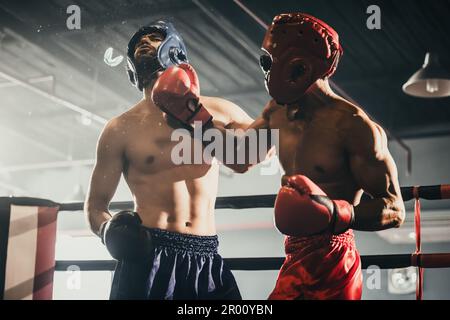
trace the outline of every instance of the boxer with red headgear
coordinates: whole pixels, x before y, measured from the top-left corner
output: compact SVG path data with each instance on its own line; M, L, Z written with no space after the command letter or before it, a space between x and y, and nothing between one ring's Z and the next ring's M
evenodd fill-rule
M361 299L362 281L360 258L355 245L352 228L362 230L379 230L399 226L404 218L404 206L401 197L395 164L388 150L386 136L382 128L371 120L361 109L335 94L329 86L328 79L335 71L343 52L337 32L321 20L302 13L276 15L266 34L262 47L264 54L261 58L261 66L264 72L267 90L273 98L264 111L263 116L269 128L280 130L279 157L285 172L280 190L275 203L275 225L286 237L285 243L286 259L280 271L276 285L269 299ZM360 202L363 191L371 195L373 199Z
M317 80L329 77L335 72L339 59L343 53L342 47L340 46L338 34L330 27L322 21L309 15L299 13L297 14L282 14L275 17L264 38L262 48L265 53L261 56L260 63L265 74L266 86L269 93L279 104L295 103Z

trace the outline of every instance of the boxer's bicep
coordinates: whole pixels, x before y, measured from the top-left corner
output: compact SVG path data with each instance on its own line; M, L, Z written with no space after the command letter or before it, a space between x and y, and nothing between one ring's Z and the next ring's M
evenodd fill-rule
M397 169L388 149L386 136L381 128L367 119L356 119L354 128L350 133L347 142L347 150L349 154L351 172L357 184L361 188L367 193L374 197L396 196L399 192L397 173Z
M363 190L374 198L369 200L361 202L355 209L355 216L356 220L355 227L360 230L380 230L392 227L396 227L400 226L404 219L404 205L401 196L397 173L397 169L394 161L387 147L387 139L382 129L375 124L370 122L370 120L366 120L351 131L347 143L347 149L350 162L350 167L353 178L357 186Z
M117 121L111 120L105 127L101 134L97 144L96 155L96 159L90 183L86 204L97 210L107 210L109 203L115 192L119 182L123 167L124 143L124 136L120 131Z
M398 194L397 182L395 170L393 170L392 165L388 159L374 159L365 155L355 154L350 155L350 166L353 177L357 185L367 193L376 198L381 197L385 197Z

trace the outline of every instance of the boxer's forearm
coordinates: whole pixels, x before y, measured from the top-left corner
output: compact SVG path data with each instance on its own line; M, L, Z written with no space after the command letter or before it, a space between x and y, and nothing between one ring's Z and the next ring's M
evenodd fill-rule
M362 202L354 208L354 222L352 228L356 230L367 231L375 231L393 228L400 227L404 220L405 216L405 210L404 205L401 199L391 198L388 197L384 198L378 198L367 200Z
M103 222L111 218L111 215L105 206L96 206L92 204L86 204L85 209L85 211L87 218L88 223L90 228L92 232L98 236L99 234L100 227Z
M260 138L267 133L266 132L260 133L257 128L248 127L252 130L243 130L242 134L238 134L233 130L229 130L224 127L219 125L215 125L214 128L220 131L222 135L222 141L223 143L221 152L216 152L214 155L220 162L234 171L239 173L243 173L253 166L265 160L266 157L271 147L270 135L265 143L261 143Z
M272 146L271 136L265 128L259 128L258 121L256 121L246 129L241 128L238 130L231 130L216 122L214 124L214 128L220 132L222 136L222 148L221 152L217 152L213 155L223 164L236 172L241 173L245 172L253 166L265 160L269 151ZM265 142L261 140L265 138Z

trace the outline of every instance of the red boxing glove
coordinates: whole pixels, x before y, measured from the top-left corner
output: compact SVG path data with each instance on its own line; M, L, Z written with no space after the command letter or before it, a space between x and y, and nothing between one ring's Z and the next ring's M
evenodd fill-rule
M305 176L301 175L296 175L288 178L287 185L282 187L277 196L275 203L275 224L278 230L282 233L289 236L308 236L323 233L329 231L334 234L339 234L348 230L354 222L354 213L353 206L345 200L332 200L313 182Z
M212 116L203 106L199 101L200 91L198 77L193 67L188 64L181 64L169 67L161 74L155 83L152 92L152 100L160 109L179 121L183 125L191 130L194 125L194 121L200 121L203 127L212 125Z

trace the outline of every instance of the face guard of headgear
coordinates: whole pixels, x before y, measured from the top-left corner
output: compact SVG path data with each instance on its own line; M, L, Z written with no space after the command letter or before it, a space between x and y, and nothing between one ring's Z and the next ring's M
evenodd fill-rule
M130 81L135 86L141 91L143 90L143 85L142 76L139 76L136 69L136 62L134 58L135 48L142 36L156 32L163 34L164 38L157 50L157 53L155 57L154 66L151 71L150 77L154 76L157 72L162 71L173 65L178 65L182 63L188 63L186 47L185 46L182 37L174 27L172 23L164 21L158 21L142 27L132 36L132 37L128 44L127 53L127 70Z
M276 15L267 31L262 46L264 53L260 59L260 64L265 76L266 88L271 96L280 104L289 104L298 101L311 86L319 79L330 77L335 72L340 57L343 53L336 31L319 19L303 13L291 13Z

